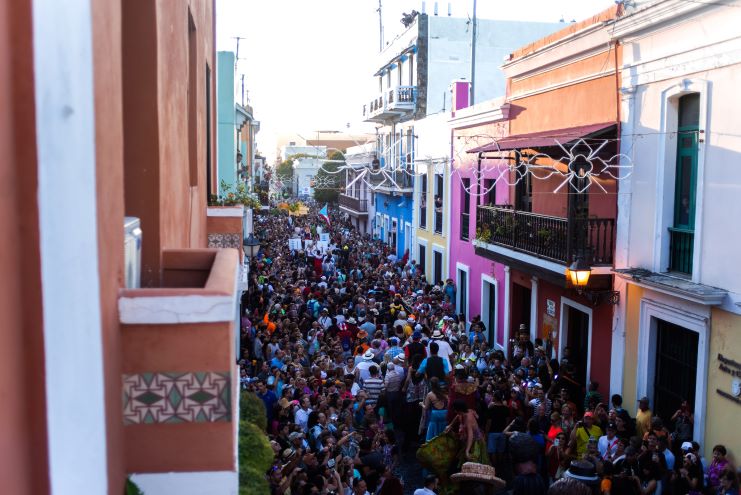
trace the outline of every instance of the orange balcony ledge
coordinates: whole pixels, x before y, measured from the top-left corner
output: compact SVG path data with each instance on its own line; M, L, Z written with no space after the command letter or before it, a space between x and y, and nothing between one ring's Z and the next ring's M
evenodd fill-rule
M232 493L238 485L236 446L238 419L237 409L238 379L235 363L235 329L239 296L237 288L240 256L236 249L184 249L162 251L163 278L160 288L127 289L120 291L119 308L122 336L122 385L126 470L147 494L172 493L188 494L198 486L211 486L209 493Z

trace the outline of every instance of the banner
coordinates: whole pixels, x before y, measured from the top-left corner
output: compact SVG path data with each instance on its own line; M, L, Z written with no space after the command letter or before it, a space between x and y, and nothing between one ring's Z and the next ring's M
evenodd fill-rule
M302 240L299 238L290 238L288 241L288 246L290 250L293 250L298 251L302 250Z
M330 239L330 234L328 233L320 233L320 242L324 242L329 243Z

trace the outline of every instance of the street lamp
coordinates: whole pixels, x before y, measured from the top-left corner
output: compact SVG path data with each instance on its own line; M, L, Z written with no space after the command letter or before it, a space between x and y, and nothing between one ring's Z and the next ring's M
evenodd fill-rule
M251 259L255 257L259 251L260 247L260 243L258 239L257 240L252 232L247 237L243 239L243 248L245 256Z
M566 273L572 284L580 293L587 287L591 273L591 267L579 256L567 269Z

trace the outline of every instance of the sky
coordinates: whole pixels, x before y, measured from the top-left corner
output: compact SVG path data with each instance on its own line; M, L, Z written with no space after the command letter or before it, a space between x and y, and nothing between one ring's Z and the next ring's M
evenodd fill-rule
M258 149L273 163L277 138L280 134L297 133L305 135L318 130L339 130L353 133L373 130L361 122L362 104L374 96L373 62L379 50L379 31L378 0L217 0L216 36L217 50L236 51L238 37L245 38L239 41L238 75L244 74L245 88L256 119L262 125L257 136ZM523 20L550 22L582 20L614 4L611 0L477 0L477 16L482 19ZM453 17L471 17L474 0L429 1L411 0L382 0L384 40L389 42L404 29L400 21L403 12L421 11L424 2L427 14L432 15L435 2L439 4L439 15L447 15L449 3Z

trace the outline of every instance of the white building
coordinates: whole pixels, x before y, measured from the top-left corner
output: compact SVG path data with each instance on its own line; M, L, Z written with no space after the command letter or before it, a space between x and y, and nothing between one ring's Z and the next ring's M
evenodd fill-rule
M300 197L313 197L316 177L327 156L327 146L304 146L289 145L281 147L281 160L293 159L293 177L291 187L292 195Z
M368 184L367 171L375 157L375 143L369 143L351 147L346 150L345 159L348 166L345 170L343 178L345 186L344 191L340 193L339 198L340 210L349 215L353 223L360 232L370 234L372 231L370 219L374 218L375 208L372 192Z
M395 248L399 257L406 251L415 249L413 242L413 213L414 167L419 135L415 127L416 122L428 116L443 113L452 106L450 86L453 81L471 78L471 27L468 19L428 15L423 13L416 16L409 27L381 50L373 64L375 93L363 107L363 122L378 123L376 145L377 166L386 173L375 172L371 181L375 189L375 206L374 233ZM476 66L473 95L476 101L484 101L505 94L505 81L500 65L507 56L518 47L562 28L564 24L511 21L477 20L478 34L476 42ZM443 266L445 248L438 246L435 257L438 265ZM442 202L446 201L442 185L435 195ZM443 235L442 231L436 228L436 234Z
M621 151L633 162L632 175L620 181L615 283L621 295L613 333L611 390L622 390L627 408L634 412L635 400L646 395L654 412L666 420L678 409L681 398L688 399L695 416L693 438L701 444L708 459L715 443L723 443L741 456L741 430L724 426L736 423L741 393L741 293L741 149L739 79L741 72L741 2L691 2L676 0L662 0L632 5L610 30L622 45Z

